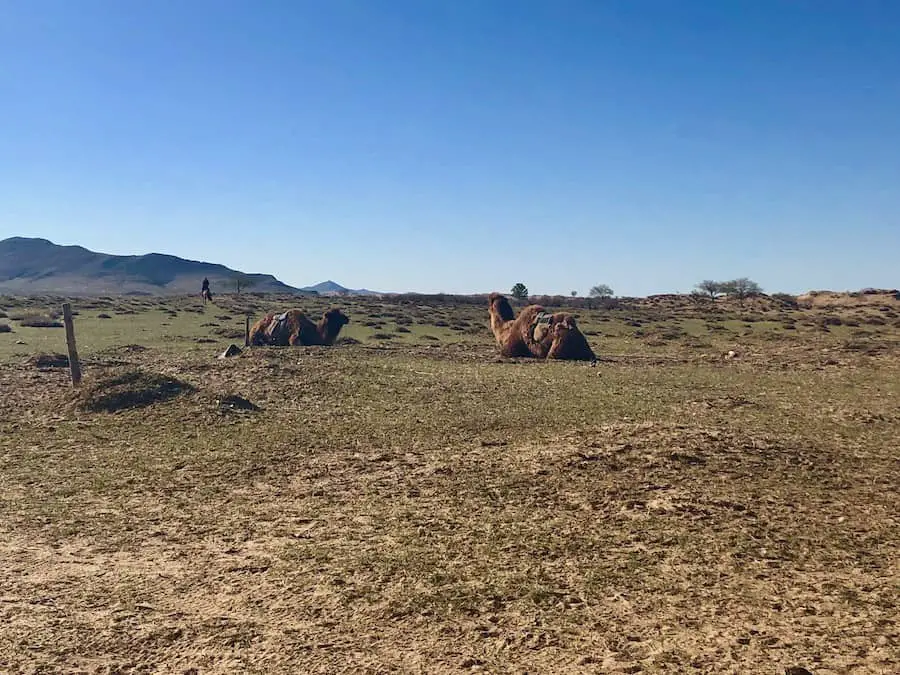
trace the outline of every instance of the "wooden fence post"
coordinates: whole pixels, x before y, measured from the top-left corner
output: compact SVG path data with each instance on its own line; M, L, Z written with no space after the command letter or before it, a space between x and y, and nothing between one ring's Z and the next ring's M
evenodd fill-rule
M82 374L76 346L72 313L70 303L65 303L62 305L68 352L70 371L73 386L78 386L81 381Z
M245 318L245 347L250 347L250 317L248 314Z

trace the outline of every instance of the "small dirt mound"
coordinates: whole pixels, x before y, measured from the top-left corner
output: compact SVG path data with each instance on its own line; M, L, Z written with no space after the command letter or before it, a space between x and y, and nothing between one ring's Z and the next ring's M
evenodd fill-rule
M25 361L26 365L34 366L41 369L54 368L69 368L69 361L67 355L56 353L50 354L40 354L30 357Z
M159 402L169 400L183 394L192 392L196 389L190 384L164 375L137 370L123 373L96 381L87 386L79 393L80 407L85 410L93 412L114 412L127 409L144 407Z

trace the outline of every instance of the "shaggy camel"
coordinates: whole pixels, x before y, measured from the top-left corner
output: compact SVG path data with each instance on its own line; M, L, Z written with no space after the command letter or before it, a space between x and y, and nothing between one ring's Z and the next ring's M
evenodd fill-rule
M517 318L507 298L499 293L491 293L489 297L489 307L492 331L504 357L530 357L565 360L579 360L596 361L596 357L586 339L577 326L574 316L567 313L547 313L541 305L530 305L524 308Z
M250 331L250 346L261 346L333 345L342 327L350 322L349 318L337 309L329 309L315 325L304 313L297 309L291 309L279 315L271 312L255 323Z

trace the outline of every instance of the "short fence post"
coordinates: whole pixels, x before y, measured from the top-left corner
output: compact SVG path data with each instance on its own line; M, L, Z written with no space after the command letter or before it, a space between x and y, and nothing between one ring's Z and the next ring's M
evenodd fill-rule
M245 347L250 347L250 317L248 314L245 318Z
M73 386L79 386L82 376L80 364L77 352L72 312L70 303L64 303L62 307L65 329L71 378Z

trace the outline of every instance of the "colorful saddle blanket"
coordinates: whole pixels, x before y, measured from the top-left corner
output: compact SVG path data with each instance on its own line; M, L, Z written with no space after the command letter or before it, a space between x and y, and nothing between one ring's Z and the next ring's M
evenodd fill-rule
M545 312L541 312L536 317L531 328L532 339L537 342L541 342L551 328L553 318L552 314Z
M268 332L269 338L272 341L276 340L281 333L287 322L287 318L288 312L285 312L274 318L274 320L270 327Z

